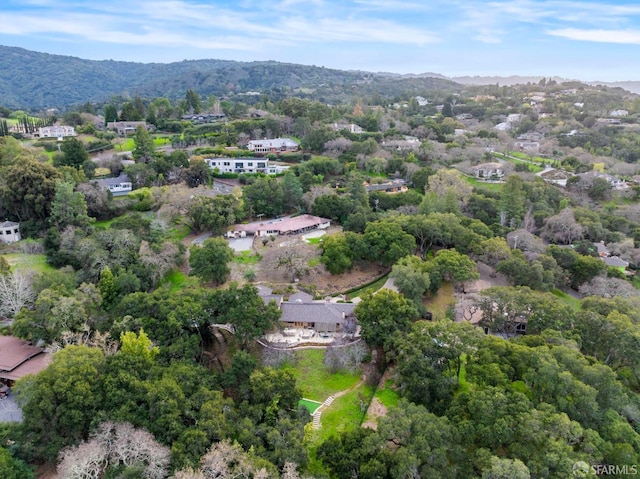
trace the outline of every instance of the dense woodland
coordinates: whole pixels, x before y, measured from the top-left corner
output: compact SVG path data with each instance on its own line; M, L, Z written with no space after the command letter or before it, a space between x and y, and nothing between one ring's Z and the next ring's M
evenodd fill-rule
M177 96L115 96L98 103L81 100L49 120L75 126L80 134L59 143L8 130L0 139L0 216L19 222L25 240L0 250L0 315L9 319L5 332L46 346L53 354L52 364L40 374L19 381L12 392L23 409L24 421L0 426L0 471L3 477L26 479L55 466L59 478L408 478L568 478L579 461L606 471L606 477L624 477L607 466L631 466L640 463L640 297L635 273L640 264L640 135L640 98L620 89L548 82L507 87L427 88L416 80L415 88L384 95L364 85L353 100L331 102L266 91L255 99L228 97L185 80L191 87ZM256 270L245 268L242 280L229 281L236 256L220 235L237 222L302 212L330 218L340 231L323 237L312 262L288 248L270 247L270 237L256 248L279 250L274 262L263 267L292 281L275 285L287 293L303 287L320 298L336 291L318 291L314 277L337 278L370 266L390 275L398 289L363 295L355 311L367 349L354 367L374 392L383 373L395 398L374 428L360 427L373 395L358 397L362 410L355 427L340 426L326 438L313 431L296 374L296 355L269 356L255 341L278 326L279 308L263 302L254 284ZM266 137L292 137L301 141L301 152L267 156L292 167L280 176L219 174L202 160L215 156L251 156L247 142ZM131 178L135 190L118 199L89 180L123 173ZM123 139L103 127L115 119L147 121L154 129L138 128L132 138ZM17 112L9 99L0 112L7 125L44 116L26 104ZM4 258L19 252L47 258L42 270L16 268ZM471 292L465 289L480 276L480 264L509 284ZM475 165L502 160L505 177L487 182L473 176ZM381 183L402 178L410 188L400 194L368 193L364 184ZM182 120L184 113L223 111L227 118L208 125ZM605 265L594 245L601 242L629 265L623 270ZM558 186L536 175L547 164L568 175L567 187ZM541 138L535 154L513 146L518 137L531 133ZM448 289L455 303L439 314L429 306ZM330 347L324 357L334 373L347 368ZM235 184L227 195L211 188L215 176ZM186 235L211 232L201 247L188 243ZM617 189L598 172L626 180L627 188ZM359 125L362 134L333 127L337 123ZM220 332L215 324L233 324L235 335ZM516 113L509 131L494 128ZM480 313L478 327L468 321Z

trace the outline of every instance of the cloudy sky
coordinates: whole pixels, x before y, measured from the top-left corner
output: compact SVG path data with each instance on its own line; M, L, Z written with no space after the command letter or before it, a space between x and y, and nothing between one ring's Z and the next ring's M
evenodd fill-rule
M553 75L582 80L640 80L640 2L636 0L495 0L110 0L3 0L0 4L0 44L91 59L107 59L147 62L169 62L189 59L274 60L344 69L406 73L434 72L450 76L471 75Z

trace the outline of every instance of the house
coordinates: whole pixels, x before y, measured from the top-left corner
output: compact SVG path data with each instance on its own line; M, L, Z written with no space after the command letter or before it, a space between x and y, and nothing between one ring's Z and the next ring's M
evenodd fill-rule
M41 138L62 138L67 137L76 136L75 128L72 126L55 125L51 126L42 127L38 128L37 136Z
M610 116L617 117L624 117L628 116L629 112L630 111L622 109L618 109L610 112Z
M132 184L130 180L126 174L122 174L118 177L114 178L110 178L95 180L93 182L110 191L113 196L123 196L129 194L132 190Z
M10 244L21 240L19 228L20 227L19 223L10 221L5 221L0 224L0 242Z
M612 189L624 189L628 188L626 181L615 176L605 173L598 171L593 170L588 172L582 173L577 175L583 178L593 178L591 179L600 178L605 179L609 184Z
M141 126L148 130L152 129L152 126L147 124L145 121L114 121L107 123L107 129L116 131L118 135L125 135L123 136L131 135L135 133L138 126Z
M253 140L248 142L247 148L251 151L258 153L269 153L292 152L299 150L299 144L288 138L276 138L274 139Z
M627 267L629 266L629 262L623 260L617 256L608 256L602 258L606 265L620 270L620 271L625 272Z
M30 345L29 343L13 336L0 336L0 381L11 388L14 382L29 374L36 374L46 368L49 363L50 356L44 352L43 348Z
M223 113L201 113L197 114L192 114L182 115L181 119L184 121L190 121L194 124L200 124L215 123L226 118L226 115Z
M544 135L542 133L533 131L534 132L529 132L519 135L518 135L516 139L520 141L525 141L538 142L543 139Z
M540 143L536 141L517 141L513 144L515 148L523 151L535 151L539 149Z
M260 237L301 234L310 231L318 229L327 229L330 225L330 220L312 215L307 214L299 216L283 218L265 222L256 222L248 224L236 224L231 231L227 232L227 237L240 237L243 231L247 235L252 235Z
M342 123L334 122L331 126L334 131L341 131L345 130L351 133L360 134L364 132L364 129L358 125L353 123L348 124L346 123Z
M415 99L418 105L418 106L422 107L423 106L427 106L429 103L429 101L425 98L421 96L416 96Z
M604 261L607 266L612 267L618 269L623 272L626 272L626 268L629 266L629 262L626 261L617 256L610 256L610 250L608 249L603 241L593 243L593 244L597 251L599 257Z
M381 191L390 194L404 192L408 191L405 180L401 179L396 179L388 182L377 184L370 184L367 182L364 183L367 194L375 191Z
M352 303L343 303L329 302L325 300L314 300L310 294L303 292L298 292L290 296L287 301L283 301L281 296L273 295L269 288L262 286L257 290L265 302L275 300L281 311L280 323L284 328L284 334L293 336L297 332L304 331L307 335L296 335L302 339L310 339L317 335L323 335L344 332L350 322L354 327L356 319L354 312L356 304Z
M566 187L568 179L573 175L565 171L549 167L544 170L536 174L536 175L541 177L544 181L550 183L555 184L562 187Z
M211 169L216 169L220 173L234 173L238 174L247 173L261 173L273 175L281 174L289 170L291 166L272 163L267 158L236 158L219 157L215 158L206 158L204 161L208 164Z
M490 162L477 165L472 167L472 171L475 177L479 179L483 179L487 180L492 179L501 179L504 175L504 171L501 163L495 162Z

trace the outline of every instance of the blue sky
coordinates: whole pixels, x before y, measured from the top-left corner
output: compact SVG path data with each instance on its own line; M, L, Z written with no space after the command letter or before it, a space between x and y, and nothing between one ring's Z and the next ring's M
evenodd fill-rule
M273 60L343 69L408 73L434 72L450 76L471 75L532 75L555 76L594 81L640 80L640 1L580 0L576 1L510 0L506 1L466 0L167 0L3 0L0 4L0 44L84 58L152 62L169 62L190 59Z

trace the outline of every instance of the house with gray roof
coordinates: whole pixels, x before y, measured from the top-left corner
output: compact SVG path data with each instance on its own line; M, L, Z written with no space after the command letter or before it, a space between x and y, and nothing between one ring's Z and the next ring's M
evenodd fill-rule
M95 180L92 182L97 184L103 188L109 190L113 196L121 196L129 194L132 190L132 183L126 174L121 174L120 176L113 178L108 178Z

